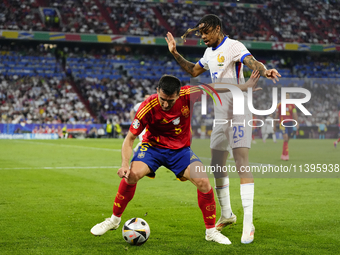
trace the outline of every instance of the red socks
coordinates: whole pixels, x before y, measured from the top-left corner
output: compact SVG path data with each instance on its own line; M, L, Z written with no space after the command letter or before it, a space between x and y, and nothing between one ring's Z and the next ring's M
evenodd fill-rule
M202 212L205 224L207 229L215 227L216 217L216 204L214 198L214 193L212 188L209 192L203 193L197 190L198 196L198 204ZM126 183L125 179L122 179L119 186L117 194L114 201L113 210L113 214L118 217L121 217L126 207L129 202L133 198L136 188L136 184L131 185Z
M133 198L136 188L136 184L132 184L132 185L126 183L125 179L123 178L120 183L117 194L115 198L115 199L113 207L113 214L118 217L122 217L121 216L130 200Z
M216 217L216 204L214 198L214 193L212 188L208 193L202 193L201 191L197 190L198 196L198 204L202 212L205 224L205 225L207 229L215 227Z
M283 146L283 148L282 155L288 155L288 142L284 141Z

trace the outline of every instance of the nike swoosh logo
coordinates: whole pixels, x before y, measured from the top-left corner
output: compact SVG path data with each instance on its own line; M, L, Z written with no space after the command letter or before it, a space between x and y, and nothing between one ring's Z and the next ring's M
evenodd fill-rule
M240 141L242 140L240 139L236 141L233 142L236 143Z

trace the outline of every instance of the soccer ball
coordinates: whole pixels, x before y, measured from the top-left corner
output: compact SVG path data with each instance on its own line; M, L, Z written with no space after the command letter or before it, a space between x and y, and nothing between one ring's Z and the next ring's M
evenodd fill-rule
M144 220L140 218L133 218L127 221L126 221L122 229L122 233L124 240L132 245L136 245L138 246L144 244L148 239L150 235L150 228L147 222Z

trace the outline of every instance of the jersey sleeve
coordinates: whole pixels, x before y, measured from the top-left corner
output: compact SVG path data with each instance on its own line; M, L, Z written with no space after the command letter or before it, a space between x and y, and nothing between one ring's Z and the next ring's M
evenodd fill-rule
M251 55L251 54L245 46L240 42L238 41L232 45L231 49L231 53L233 57L233 61L235 62L239 62L243 63L243 61L245 57Z
M207 50L206 50L203 56L198 62L199 65L203 68L207 70L209 70L208 62L207 57Z
M135 117L129 129L130 132L137 136L144 130L147 124L148 113L147 109L149 104L147 104L143 102L137 110Z

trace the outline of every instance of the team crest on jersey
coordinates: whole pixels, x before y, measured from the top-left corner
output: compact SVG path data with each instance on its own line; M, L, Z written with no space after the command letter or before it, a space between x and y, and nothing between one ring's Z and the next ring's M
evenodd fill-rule
M168 122L164 117L163 120L162 119L161 124L167 124Z
M140 159L145 157L145 153L143 152L138 153L138 156L136 157L140 158Z
M183 106L181 110L182 114L185 118L188 118L190 114L190 111L188 106Z
M172 121L172 122L174 125L178 125L180 122L180 117L177 118Z
M140 123L138 119L136 119L134 120L132 125L134 129L138 129L140 125Z
M225 61L225 57L224 56L220 56L220 53L217 57L217 60L219 64L218 65L218 66L222 66L225 64L223 62Z

